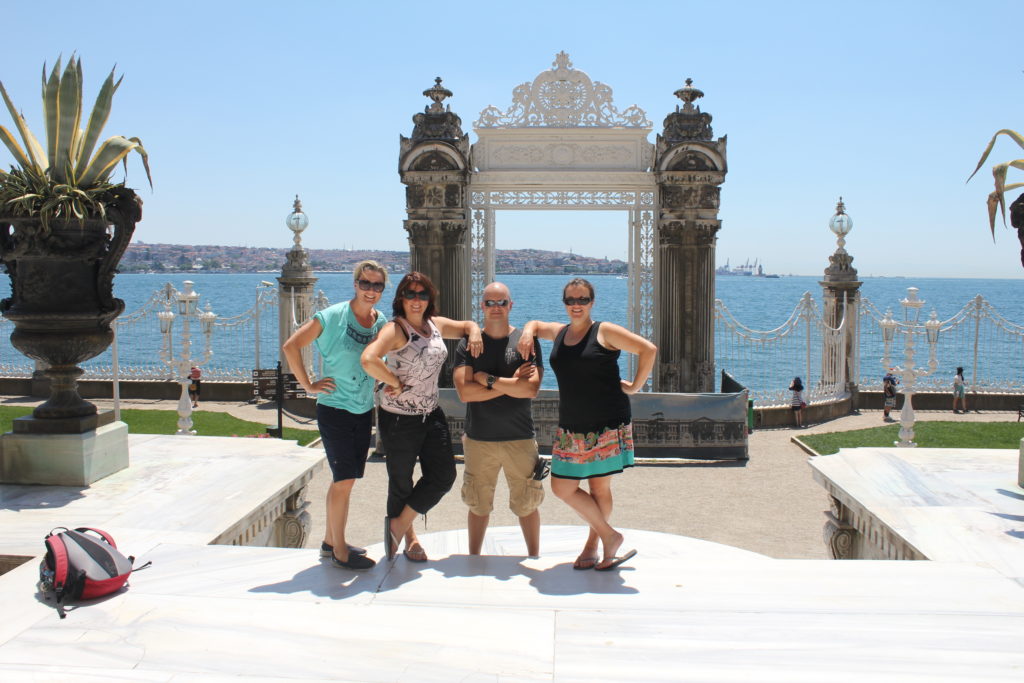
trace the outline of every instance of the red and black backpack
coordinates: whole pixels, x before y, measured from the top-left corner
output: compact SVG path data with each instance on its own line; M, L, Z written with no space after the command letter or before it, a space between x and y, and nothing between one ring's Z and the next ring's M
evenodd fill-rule
M124 586L133 570L134 556L125 557L118 549L111 535L99 529L82 527L71 530L59 526L45 537L47 552L40 566L40 588L45 593L53 592L56 597L56 606L61 619L66 616L63 604L66 599L87 600L109 594Z

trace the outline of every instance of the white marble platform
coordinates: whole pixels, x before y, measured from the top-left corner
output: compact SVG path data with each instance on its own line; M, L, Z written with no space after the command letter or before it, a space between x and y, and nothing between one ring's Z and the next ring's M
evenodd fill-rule
M158 541L173 541L198 545L236 542L280 513L284 498L305 486L323 463L323 452L299 447L295 442L270 439L129 434L130 467L85 487L0 484L0 557L33 557L43 552L43 538L54 526L93 526L109 531L124 547L148 547Z
M34 595L35 567L25 565L0 578L0 681L162 681L323 680L366 681L625 681L641 680L802 681L1019 680L1024 666L1024 588L989 568L963 563L778 560L698 540L626 529L627 544L641 551L621 572L572 571L571 565L586 531L581 527L543 527L542 555L465 556L465 531L451 531L421 536L434 561L416 565L400 557L359 575L332 567L311 550L157 543L140 555L154 565L134 577L128 590L70 611L64 621ZM485 552L523 553L520 531L508 527L490 530Z
M844 506L852 524L877 552L898 552L901 541L909 554L936 561L979 563L1024 584L1024 489L1017 485L1018 450L996 449L938 449L918 448L902 449L896 447L843 449L836 454L809 459L815 478Z

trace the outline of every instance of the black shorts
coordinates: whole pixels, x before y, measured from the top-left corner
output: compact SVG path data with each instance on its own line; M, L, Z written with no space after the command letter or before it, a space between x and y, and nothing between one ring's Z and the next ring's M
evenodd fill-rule
M318 426L334 481L363 478L371 436L373 410L360 414L354 414L344 410L318 403L316 407Z

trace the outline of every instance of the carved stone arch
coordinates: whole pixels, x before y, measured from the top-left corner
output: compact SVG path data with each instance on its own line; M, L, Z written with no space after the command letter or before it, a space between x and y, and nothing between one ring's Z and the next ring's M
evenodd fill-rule
M433 142L416 145L404 155L399 164L400 172L417 171L466 171L467 167L466 160L460 151L453 146L442 142Z
M683 144L668 150L659 160L657 171L689 172L694 171L727 172L727 166L724 158L713 146L705 144Z

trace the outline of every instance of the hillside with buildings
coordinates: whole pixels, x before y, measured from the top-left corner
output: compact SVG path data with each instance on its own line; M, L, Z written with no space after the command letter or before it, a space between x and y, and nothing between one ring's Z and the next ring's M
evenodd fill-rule
M160 273L205 272L230 273L279 272L286 259L288 249L237 246L154 244L135 242L129 245L119 269L122 273ZM521 249L517 250L496 250L496 271L501 273L572 274L626 274L627 263L618 259L595 258L567 252ZM383 264L390 272L399 273L409 271L409 252L348 249L309 249L310 263L316 272L349 271L362 260L373 259Z

